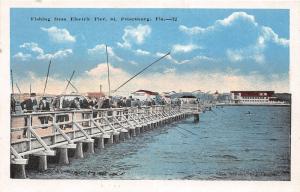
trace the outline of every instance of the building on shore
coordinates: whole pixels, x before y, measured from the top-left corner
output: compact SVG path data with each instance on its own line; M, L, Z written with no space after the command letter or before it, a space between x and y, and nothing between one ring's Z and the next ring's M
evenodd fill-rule
M141 100L142 101L154 99L159 95L159 93L147 90L138 90L132 93L131 94L132 98Z
M286 104L288 103L284 101L277 97L276 96L274 91L232 91L230 92L231 96L231 103L236 104L255 105L269 105L267 104L276 105Z
M94 97L100 99L98 98L105 97L105 94L102 92L88 92L85 94L83 94L87 97L93 98Z

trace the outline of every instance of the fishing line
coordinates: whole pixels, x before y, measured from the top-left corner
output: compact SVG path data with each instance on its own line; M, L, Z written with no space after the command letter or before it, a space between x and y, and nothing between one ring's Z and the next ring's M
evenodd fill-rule
M176 126L176 127L180 128L194 135L201 136L199 135L198 134L188 130L184 128L177 125Z
M181 134L186 137L188 136L184 133L180 131L175 127L174 129L176 130Z

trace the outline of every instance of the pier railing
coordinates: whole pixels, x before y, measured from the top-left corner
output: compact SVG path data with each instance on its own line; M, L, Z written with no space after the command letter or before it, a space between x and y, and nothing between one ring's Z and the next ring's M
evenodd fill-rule
M63 146L69 148L76 148L75 142L93 142L93 138L98 137L112 139L114 135L130 132L130 130L135 130L135 128L149 125L166 119L185 114L187 109L179 106L165 105L164 106L156 105L150 106L124 108L94 109L38 112L11 115L11 159L13 164L24 164L24 156L32 154L35 155L53 155L56 153L51 149Z

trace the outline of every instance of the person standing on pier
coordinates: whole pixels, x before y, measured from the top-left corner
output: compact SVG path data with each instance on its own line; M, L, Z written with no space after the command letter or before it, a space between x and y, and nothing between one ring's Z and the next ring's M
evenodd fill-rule
M105 99L103 101L101 108L110 108L110 103L109 99L105 97Z
M132 97L133 96L129 96L129 97L126 101L126 107L131 107Z
M16 109L16 101L12 93L11 95L11 113L15 113L16 111L15 107Z
M50 111L50 104L47 100L46 97L43 97L39 104L39 109L43 111ZM50 115L46 115L44 116L39 116L39 118L41 122L42 125L47 124L48 124L49 116ZM47 128L48 127L43 127L43 129Z
M117 102L117 107L120 108L124 107L125 103L124 101L126 100L126 97L122 98L124 99L120 98L118 99Z
M98 103L96 97L92 97L90 101L89 102L89 107L93 110L98 108ZM97 111L93 111L92 116L94 118L98 117L97 116Z
M37 110L38 106L36 98L36 94L35 93L31 93L30 96L30 98L22 102L21 105L22 109L24 113L32 113L32 112ZM24 119L25 123L24 126L27 127L28 125L28 117L30 116L25 116ZM23 131L23 137L26 137L27 128L26 127ZM32 118L30 118L31 123L32 125Z
M80 109L81 108L81 104L78 97L76 97L71 103L70 108L75 109Z

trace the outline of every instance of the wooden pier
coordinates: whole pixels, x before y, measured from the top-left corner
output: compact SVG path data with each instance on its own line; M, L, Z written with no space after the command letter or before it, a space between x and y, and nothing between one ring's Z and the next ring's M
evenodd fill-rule
M93 154L95 145L98 149L102 149L107 145L120 142L143 133L144 132L158 127L161 125L166 124L183 119L194 114L194 120L199 122L199 113L208 106L195 104L190 105L174 106L169 105L144 107L139 108L135 107L127 108L117 108L90 110L70 110L46 112L26 113L18 115L14 114L11 115L11 178L26 178L25 166L28 164L28 160L34 156L38 157L38 169L42 171L47 169L47 156L57 156L59 164L69 164L68 151L73 150L74 158L84 158L83 144L87 145L86 154ZM41 124L40 118L48 119L47 124ZM24 126L25 119L27 119L27 126Z

